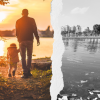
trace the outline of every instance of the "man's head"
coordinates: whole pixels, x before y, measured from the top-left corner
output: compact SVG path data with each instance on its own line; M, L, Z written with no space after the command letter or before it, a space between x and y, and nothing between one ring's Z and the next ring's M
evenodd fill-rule
M28 16L28 10L27 9L23 9L22 12L23 17L24 16Z

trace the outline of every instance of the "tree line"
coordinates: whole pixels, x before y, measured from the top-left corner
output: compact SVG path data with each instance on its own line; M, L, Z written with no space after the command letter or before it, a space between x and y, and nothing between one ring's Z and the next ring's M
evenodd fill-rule
M54 33L53 29L51 32L50 27L49 25L46 30L39 30L38 28L38 33L40 37L53 37ZM0 30L0 37L12 37L16 36L16 30L14 29L12 30L3 30L5 31Z
M64 35L70 36L71 34L77 36L82 36L80 35L89 36L99 36L100 34L100 25L99 24L95 24L94 26L93 24L93 30L90 30L88 26L86 29L82 31L82 29L80 25L75 26L71 27L69 25L63 26L61 28L61 34Z

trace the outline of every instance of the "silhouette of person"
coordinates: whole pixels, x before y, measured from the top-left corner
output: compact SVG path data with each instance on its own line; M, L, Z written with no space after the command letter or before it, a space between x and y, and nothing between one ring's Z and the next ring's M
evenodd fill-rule
M41 45L40 44L39 38L37 30L37 28L34 18L28 17L28 11L27 9L23 9L22 12L22 17L16 21L16 35L19 43L21 58L23 71L23 75L20 77L24 78L28 78L28 77L33 75L30 73L30 71L32 56L33 44L34 36L34 34L37 41L37 46ZM26 62L26 50L27 52L27 65Z

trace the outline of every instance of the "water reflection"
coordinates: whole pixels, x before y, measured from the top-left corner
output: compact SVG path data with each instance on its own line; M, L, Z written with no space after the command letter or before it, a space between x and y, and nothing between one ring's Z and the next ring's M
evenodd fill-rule
M51 57L53 50L53 46L52 45L54 41L54 39L52 38L40 38L41 44L38 48L36 39L34 39L33 48L34 46L33 50L33 54L31 54L36 56L32 56L32 59L40 58L47 57ZM19 44L17 40L17 38L13 37L3 37L7 40L5 41L0 41L0 56L7 56L7 48L11 45L9 44L14 43L18 46L16 47L19 48ZM21 57L19 52L19 58L21 61ZM49 44L51 45L48 45Z
M66 39L64 42L65 49L67 49L67 46L69 46L69 39Z
M4 52L3 50L4 48L4 41L0 40L0 56L3 56Z
M97 50L98 49L100 48L100 44L99 39L67 39L63 41L64 43L65 49L66 51L68 47L71 47L73 50L73 52L77 52L78 48L81 47L85 48L85 49L91 53L95 53Z
M72 47L73 47L73 51L76 52L77 52L78 47L79 43L77 39L73 42Z
M94 39L92 40L90 40L87 44L87 51L92 52L90 53L95 53L97 50L99 43L97 38L96 40Z
M100 89L100 55L100 39L68 39L63 41L65 46L65 51L62 58L62 65L61 69L63 74L64 86L63 91L62 89L61 94L65 94L76 93L78 95L83 96L81 97L86 97L88 93L88 89Z

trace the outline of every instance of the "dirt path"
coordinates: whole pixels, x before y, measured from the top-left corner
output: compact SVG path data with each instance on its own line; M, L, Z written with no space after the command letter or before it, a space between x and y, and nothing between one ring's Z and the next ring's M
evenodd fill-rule
M7 67L0 67L0 74L5 77L8 78L10 78L8 76L8 72L9 66L5 66ZM14 77L19 78L20 78L22 74L22 70L23 72L21 63L20 61L17 65L17 67L16 76Z
M51 100L50 97L49 89L50 85L45 88L41 85L43 85L40 80L41 79L34 78L34 76L30 77L31 78L23 79L21 77L23 69L22 71L21 61L20 63L19 61L16 73L16 76L14 77L9 78L8 75L8 68L9 68L8 66L4 67L0 67L0 73L6 80L7 78L7 82L4 82L4 85L6 86L2 87L0 85L0 100ZM46 96L46 94L49 94L49 96ZM1 82L0 82L1 85L3 83Z

